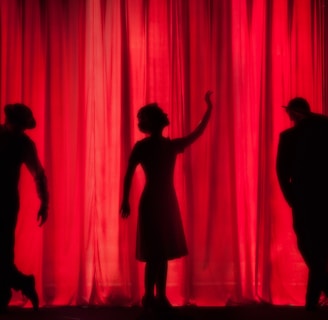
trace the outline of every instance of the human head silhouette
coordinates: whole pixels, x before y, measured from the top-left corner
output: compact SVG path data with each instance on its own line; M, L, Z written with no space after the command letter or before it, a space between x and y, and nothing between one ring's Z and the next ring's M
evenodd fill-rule
M19 130L22 130L35 128L36 124L33 114L30 108L27 106L23 104L19 103L16 103L12 104L7 104L4 108L4 110L6 118L6 123L14 127Z
M311 111L310 106L307 100L301 97L297 97L295 98L294 98L289 101L287 106L283 106L286 110L289 116L291 121L293 121L297 123L301 120L307 117L311 114Z
M162 109L159 107L157 103L152 103L146 105L139 109L137 116L138 120L138 126L141 132L149 134L160 132L164 129L163 128L169 124L169 121L166 113L164 113Z

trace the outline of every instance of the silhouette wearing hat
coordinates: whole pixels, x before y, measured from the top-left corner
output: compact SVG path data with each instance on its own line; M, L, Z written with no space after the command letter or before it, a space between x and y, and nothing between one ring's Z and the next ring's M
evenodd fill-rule
M38 309L39 301L37 293L35 289L35 280L33 275L25 275L18 270L14 263L14 245L15 229L19 208L19 196L18 187L21 165L25 164L35 181L38 195L41 201L40 208L38 212L37 217L40 227L46 221L48 209L48 196L46 178L44 171L38 158L36 148L34 142L25 134L25 130L34 128L36 123L31 110L26 106L22 104L10 104L5 106L5 123L0 126L0 311L6 311L8 305L11 298L11 289L20 290L32 303L34 310Z
M204 97L207 104L207 109L202 120L193 132L185 137L174 139L163 137L162 131L169 123L168 117L156 103L144 106L138 111L138 125L140 130L148 136L135 144L131 154L124 182L123 200L121 207L121 214L124 219L130 215L129 194L133 174L137 165L140 164L145 172L146 182L139 204L136 255L138 260L146 262L145 271L145 294L142 300L142 305L146 308L158 307L163 308L171 307L166 295L166 285L168 260L175 259L187 255L187 248L177 199L174 187L174 167L177 154L181 153L201 135L205 129L209 120L212 108L210 97L212 93L208 91ZM156 287L156 299L154 293Z
M298 248L309 270L306 297L306 308L313 311L317 306L322 291L328 296L328 275L327 271L328 263L328 157L328 117L311 112L309 104L305 99L298 97L291 100L285 108L294 126L282 132L279 140L276 165L278 180L283 194L287 202L292 209L293 221L293 227L297 237Z

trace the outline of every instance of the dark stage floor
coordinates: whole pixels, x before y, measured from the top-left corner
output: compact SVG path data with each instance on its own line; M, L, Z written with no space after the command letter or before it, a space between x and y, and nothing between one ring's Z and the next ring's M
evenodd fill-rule
M309 312L300 307L281 307L266 305L267 306L258 305L254 306L215 307L184 307L174 308L172 312L155 314L150 312L146 313L140 308L136 307L70 307L42 308L39 312L34 312L30 309L10 308L7 314L0 315L0 319L17 320L36 320L40 319L51 320L141 320L165 319L198 320L258 320L285 320L291 320L328 319L328 307L322 308L314 312Z

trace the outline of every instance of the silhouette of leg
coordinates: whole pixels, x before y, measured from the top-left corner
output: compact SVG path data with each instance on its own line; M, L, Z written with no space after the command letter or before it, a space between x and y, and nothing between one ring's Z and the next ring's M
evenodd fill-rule
M9 278L7 272L3 272L3 268L0 269L2 269L0 272L0 313L2 313L6 312L7 308L11 298L11 291L9 282Z
M14 256L14 232L13 228L7 225L5 221L1 220L0 223L0 312L5 312L6 311L11 298L11 273Z
M312 256L308 255L309 259L308 260L308 269L309 267L308 279L306 295L306 308L311 310L315 309L318 304L320 296L322 291L324 291L326 278L326 260L325 256L319 251L316 252L316 248L314 246L312 252L314 253Z
M156 298L158 307L163 308L167 308L172 306L166 296L166 287L167 279L168 261L164 260L159 262L158 267L158 271L156 279Z
M167 272L168 264L167 260L164 260L159 263L158 267L158 271L156 281L156 302L157 306L161 309L171 308L172 306L169 300L167 299L166 294L166 288Z
M143 307L148 308L153 306L154 302L154 288L156 279L157 271L157 262L153 261L147 261L145 267L144 283L145 289L145 294L143 298L142 299L142 303Z
M158 263L158 271L156 279L156 292L158 297L166 297L166 286L167 276L168 262L165 260Z
M313 310L317 307L321 292L322 287L322 283L323 277L321 273L316 270L310 269L308 274L308 278L306 296L306 308L309 310Z
M318 305L319 299L322 291L324 291L326 275L326 256L325 249L323 246L324 241L322 240L320 232L316 232L311 229L300 234L297 234L298 238L298 246L301 254L309 270L308 275L307 287L306 294L306 305L305 305L308 310L314 310Z

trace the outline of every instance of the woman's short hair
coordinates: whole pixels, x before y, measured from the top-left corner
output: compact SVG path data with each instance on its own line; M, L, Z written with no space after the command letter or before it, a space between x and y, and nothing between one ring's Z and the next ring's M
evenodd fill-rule
M151 103L146 105L139 109L137 116L139 120L139 121L138 125L140 130L145 133L151 133L157 130L162 129L169 124L167 117L167 116L163 111L158 105L157 103Z

